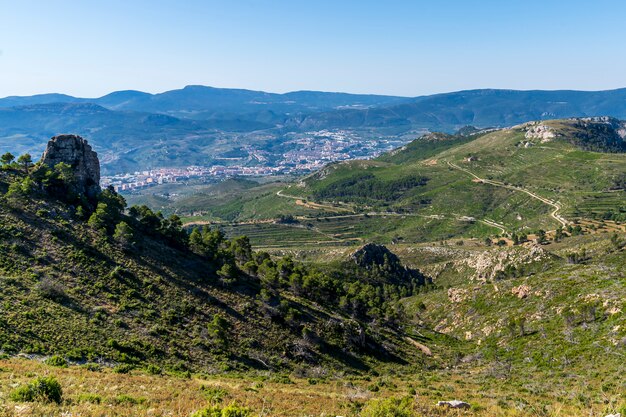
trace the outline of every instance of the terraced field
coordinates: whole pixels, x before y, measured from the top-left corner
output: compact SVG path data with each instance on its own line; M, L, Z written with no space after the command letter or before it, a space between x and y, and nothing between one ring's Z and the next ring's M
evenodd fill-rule
M228 237L247 236L255 248L289 247L300 246L317 245L321 243L325 245L342 244L343 240L333 239L317 230L299 225L288 225L272 223L262 223L252 224L246 223L240 224L234 223L232 224L220 224L218 227L223 230Z

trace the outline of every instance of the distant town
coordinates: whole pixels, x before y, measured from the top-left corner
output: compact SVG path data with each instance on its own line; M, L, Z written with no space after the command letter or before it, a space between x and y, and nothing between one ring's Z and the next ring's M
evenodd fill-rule
M281 153L274 153L251 146L242 146L237 157L216 157L212 164L206 166L168 167L157 167L147 170L102 177L101 183L103 187L112 186L119 192L128 192L166 183L172 183L191 180L210 180L239 176L255 177L277 175L300 174L315 171L332 162L354 159L370 159L404 144L408 141L396 137L386 138L372 138L364 139L352 131L336 130L338 131L322 130L313 132L299 133L290 133L282 145L285 150Z

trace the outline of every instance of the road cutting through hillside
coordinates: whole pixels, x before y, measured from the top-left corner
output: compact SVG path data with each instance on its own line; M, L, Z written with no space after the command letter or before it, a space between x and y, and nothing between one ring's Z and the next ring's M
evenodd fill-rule
M448 161L447 162L448 165L458 170L460 170L470 175L478 182L509 189L525 193L533 198L538 200L550 206L555 209L549 215L564 226L570 225L568 221L557 213L561 210L561 206L558 203L538 195L523 188L510 185L497 181L490 180L478 177L477 175L468 170Z

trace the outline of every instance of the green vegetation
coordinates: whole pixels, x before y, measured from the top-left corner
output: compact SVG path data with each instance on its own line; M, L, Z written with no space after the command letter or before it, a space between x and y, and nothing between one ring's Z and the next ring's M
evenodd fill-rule
M410 417L414 416L413 409L413 398L409 397L406 397L402 399L390 398L382 400L374 400L370 402L365 406L360 415L363 417Z
M467 135L432 134L416 140L405 147L372 161L352 161L330 165L294 184L255 187L220 201L207 202L202 210L211 214L209 220L223 229L227 235L248 234L254 245L271 249L322 245L329 246L354 245L359 239L383 243L440 241L458 237L500 240L500 236L524 235L537 229L554 230L561 224L551 215L555 207L539 199L550 201L559 207L557 214L568 220L626 221L626 207L622 181L626 167L626 154L620 153L615 128L608 122L558 120L543 122L555 135L547 140L524 136L535 124L504 130L473 132ZM278 219L282 217L294 217L299 223L269 223L266 219ZM181 200L173 210L185 211L185 203Z
M144 204L128 207L124 198L108 188L92 199L72 193L73 173L64 163L51 168L16 162L12 154L0 158L0 393L0 414L25 406L32 415L162 415L170 413L199 416L302 415L389 416L449 415L454 412L435 403L458 398L472 405L462 413L492 417L600 415L624 411L623 352L626 339L626 267L622 180L626 159L604 139L591 140L578 131L588 127L572 121L551 121L544 124L557 133L548 141L525 134L533 125L506 130L434 137L376 160L334 164L296 184L281 183L257 185L235 179L236 193L218 192L220 186L198 200L209 224L183 224L182 212L155 210ZM610 152L588 152L579 142ZM33 355L34 360L21 359L17 353Z
M337 199L345 201L352 201L365 202L372 200L394 201L400 197L402 193L415 187L426 185L428 179L424 177L409 176L402 178L384 181L380 180L373 173L362 173L346 179L341 179L329 184L324 188L315 192L313 195L315 199Z
M154 375L177 371L183 373L208 367L213 370L291 369L302 363L316 363L332 369L363 370L376 365L384 357L390 356L393 364L413 355L397 326L404 318L399 298L415 293L426 280L421 274L386 264L364 271L346 262L320 268L284 258L274 259L264 252L254 252L248 237L227 238L219 229L207 226L185 231L180 218L174 214L167 216L143 206L126 207L126 201L111 189L104 189L95 200L71 193L72 173L63 163L51 169L36 164L28 173L18 167L9 168L0 174L0 215L3 220L0 229L0 310L0 346L3 351L53 355L46 363L58 367L68 366L67 357L74 361L106 360L114 364L116 373L129 374L141 368ZM20 191L12 192L18 183Z
M247 417L251 414L250 410L246 408L240 407L234 404L232 404L223 408L219 406L211 406L203 409L194 413L191 417Z
M32 402L36 401L61 403L63 394L61 386L54 377L40 377L25 385L23 385L15 389L10 395L11 400L18 402Z

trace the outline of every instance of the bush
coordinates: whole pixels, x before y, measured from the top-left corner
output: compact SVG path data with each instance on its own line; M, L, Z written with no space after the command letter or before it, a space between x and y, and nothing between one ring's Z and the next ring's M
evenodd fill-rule
M32 402L36 401L45 402L53 402L60 404L62 400L62 387L54 377L40 377L25 385L21 386L14 390L10 395L10 400L17 402Z
M146 367L146 373L150 374L151 375L161 375L162 373L162 369L155 365L151 364Z
M147 400L144 398L137 398L127 395L123 394L116 396L113 402L118 405L123 404L136 405L145 403Z
M250 410L244 407L240 407L234 404L232 404L224 408L220 408L219 406L211 406L198 411L194 413L191 417L246 417L250 416Z
M85 394L80 394L78 398L78 402L80 403L84 403L99 404L102 402L102 398L100 395L87 393Z
M102 371L102 366L96 363L87 363L83 365L82 364L82 368L89 371L94 372L98 372Z
M46 364L52 366L64 368L68 367L68 361L64 358L60 356L56 355L55 355L43 361Z
M35 288L37 293L42 297L58 302L64 301L67 296L64 287L59 283L55 281L49 277L45 277L38 283L37 283Z
M132 229L126 222L122 221L116 225L113 237L121 246L125 248L130 248L133 244L134 233Z
M201 386L200 389L205 398L214 404L222 402L224 398L229 396L228 392L224 389L219 387Z
M123 374L128 374L133 368L133 366L128 364L121 364L114 367L113 370L114 373Z
M412 405L413 401L411 397L406 397L401 399L393 398L394 397L386 399L376 400L369 401L363 409L361 415L363 417L409 417L413 416Z

